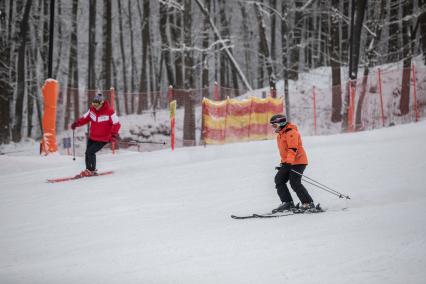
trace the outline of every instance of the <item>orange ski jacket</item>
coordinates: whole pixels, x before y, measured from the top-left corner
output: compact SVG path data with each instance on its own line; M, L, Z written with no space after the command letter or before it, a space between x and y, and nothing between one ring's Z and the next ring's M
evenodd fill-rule
M301 137L296 125L288 123L285 127L278 132L277 143L281 158L281 163L288 163L294 165L307 165L308 161L307 156L303 147Z

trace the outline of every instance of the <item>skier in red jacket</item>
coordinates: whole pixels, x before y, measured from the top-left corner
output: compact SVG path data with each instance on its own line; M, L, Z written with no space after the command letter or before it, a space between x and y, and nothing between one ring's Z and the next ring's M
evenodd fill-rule
M86 169L79 174L82 176L89 176L96 175L96 153L104 147L108 142L115 143L118 138L118 132L121 126L118 117L115 112L104 98L102 94L97 94L94 98L88 112L76 121L70 125L73 130L77 127L82 126L90 122L90 131L85 154L85 159Z

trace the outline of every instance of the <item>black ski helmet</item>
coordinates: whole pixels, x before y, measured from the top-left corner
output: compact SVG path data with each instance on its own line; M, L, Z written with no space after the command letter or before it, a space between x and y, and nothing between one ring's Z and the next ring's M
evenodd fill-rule
M99 93L95 95L92 101L94 103L100 103L104 102L104 99L105 101L103 94L101 93Z
M281 114L274 114L270 119L270 124L276 124L280 127L284 127L287 123L287 119L285 115Z

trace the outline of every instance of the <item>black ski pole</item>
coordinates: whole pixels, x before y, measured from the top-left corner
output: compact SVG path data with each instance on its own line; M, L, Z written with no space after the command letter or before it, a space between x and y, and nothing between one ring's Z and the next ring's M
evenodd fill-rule
M73 128L73 144L72 142L73 146L73 159L75 162L75 133L74 135L75 131Z
M161 142L151 141L143 141L135 140L131 140L127 142L141 143L152 144L159 144L166 145L166 142L165 141Z
M292 171L298 174L305 179L304 180L304 181L321 189L325 191L335 195L339 197L339 198L343 198L350 199L350 197L339 192L323 184L296 171L292 169Z

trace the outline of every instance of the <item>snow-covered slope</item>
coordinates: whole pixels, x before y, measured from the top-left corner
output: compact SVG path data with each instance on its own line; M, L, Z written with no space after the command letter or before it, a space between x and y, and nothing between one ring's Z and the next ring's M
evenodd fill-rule
M351 196L353 200L345 201L305 184L315 199L329 209L328 213L268 219L234 220L229 215L270 210L279 203L273 183L274 168L279 162L274 140L217 146L184 148L143 153L121 151L116 156L105 152L98 156L98 167L103 170L115 170L114 175L84 179L60 184L46 184L45 179L75 174L85 166L82 157L73 162L69 156L0 156L0 283L324 283L423 283L426 276L426 205L425 175L426 171L426 121L418 123L359 133L303 138L310 162L306 175Z

